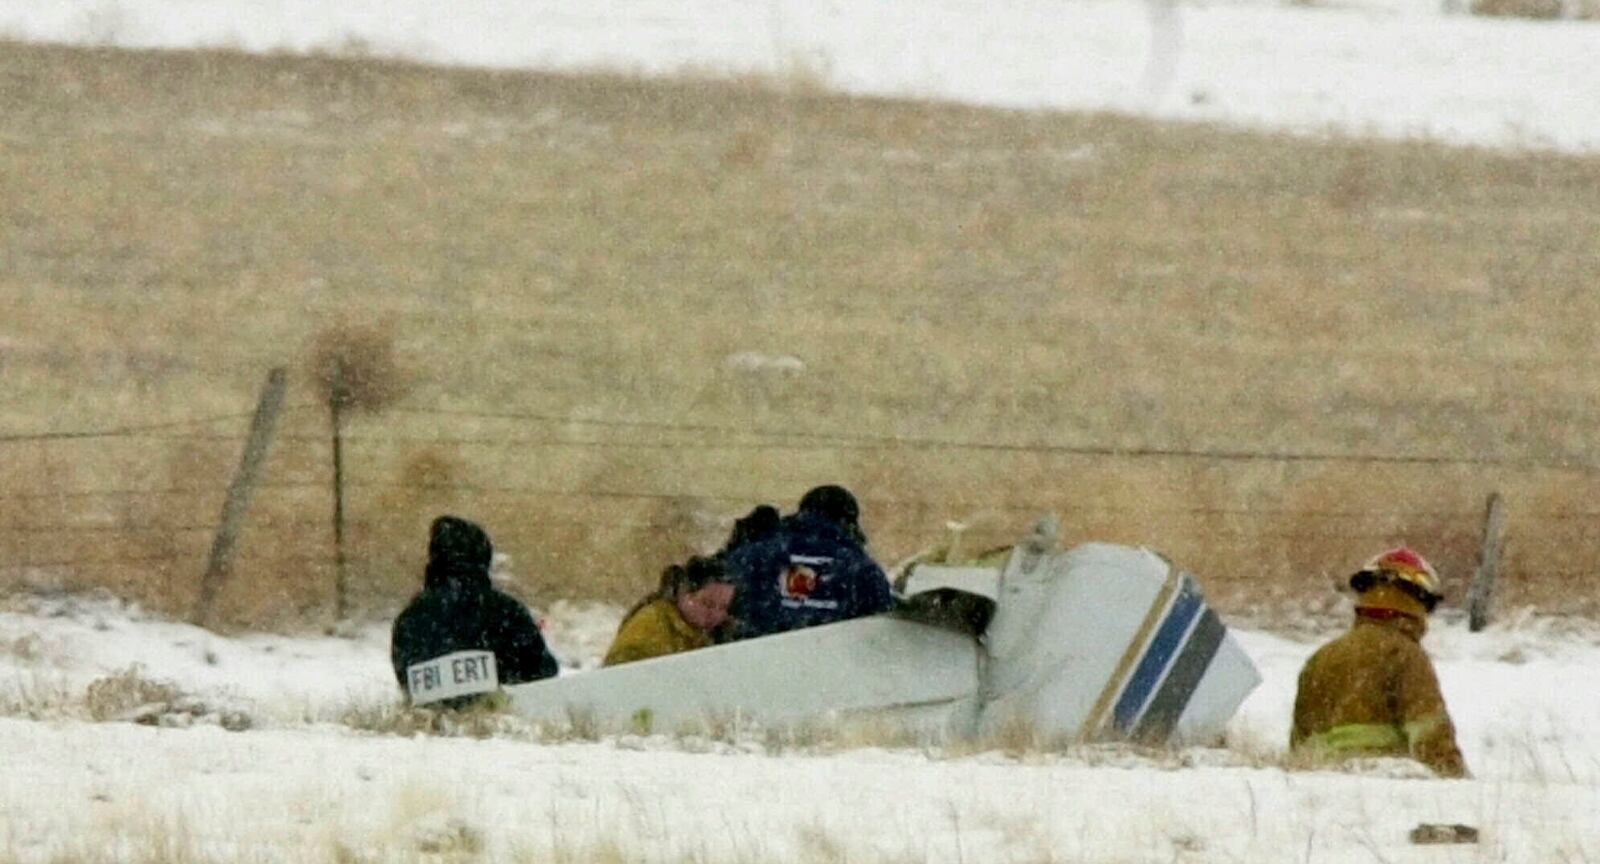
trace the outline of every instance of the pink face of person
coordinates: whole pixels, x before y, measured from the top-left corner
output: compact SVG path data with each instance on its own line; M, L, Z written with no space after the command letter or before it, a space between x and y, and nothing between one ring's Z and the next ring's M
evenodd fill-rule
M733 585L726 583L711 583L695 591L684 593L678 597L677 606L685 621L697 629L709 630L718 626L727 620L729 607L734 593Z

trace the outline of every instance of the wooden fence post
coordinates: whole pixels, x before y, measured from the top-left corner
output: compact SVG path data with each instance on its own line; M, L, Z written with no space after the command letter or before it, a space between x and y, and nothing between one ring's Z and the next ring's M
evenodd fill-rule
M335 622L345 621L349 611L346 557L344 534L344 503L342 433L342 408L350 398L346 386L342 361L336 361L331 372L331 385L329 389L329 406L332 437L331 446L333 494L333 529L335 560Z
M202 578L192 621L201 626L209 626L216 597L231 568L234 548L257 481L260 469L265 460L277 417L281 409L287 381L285 368L270 369L255 412L240 463L228 488L220 521Z
M1504 540L1505 524L1505 510L1502 496L1497 492L1492 492L1487 499L1482 537L1478 564L1468 593L1469 631L1474 632L1482 630L1488 623L1493 592L1499 569Z

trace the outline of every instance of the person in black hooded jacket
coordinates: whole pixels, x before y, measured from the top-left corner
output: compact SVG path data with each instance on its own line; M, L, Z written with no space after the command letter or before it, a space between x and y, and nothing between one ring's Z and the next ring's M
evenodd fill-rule
M471 695L434 700L420 691L445 692L437 687L441 679L465 679L467 688L486 693L502 684L516 684L556 676L559 666L549 651L530 612L520 601L492 587L488 574L494 550L486 532L473 522L449 515L436 518L432 524L423 589L394 620L390 653L397 681L413 702L436 701L448 707L462 707L475 701ZM493 680L485 683L486 653L494 656Z

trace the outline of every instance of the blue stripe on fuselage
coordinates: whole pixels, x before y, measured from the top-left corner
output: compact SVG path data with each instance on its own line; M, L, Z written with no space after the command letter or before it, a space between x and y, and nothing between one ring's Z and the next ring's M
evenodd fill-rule
M1202 599L1192 579L1185 574L1179 593L1124 688L1113 710L1113 727L1123 733L1129 733L1144 707L1202 607Z

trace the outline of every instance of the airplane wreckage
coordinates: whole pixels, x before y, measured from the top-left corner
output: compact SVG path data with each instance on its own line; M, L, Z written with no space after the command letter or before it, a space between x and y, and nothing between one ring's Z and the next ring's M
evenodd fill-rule
M504 688L513 711L530 718L560 723L585 716L603 728L671 731L730 717L765 728L861 723L915 730L955 739L994 736L1019 725L1041 740L1082 742L1129 741L1151 745L1208 744L1220 739L1224 726L1261 679L1254 665L1204 599L1195 577L1148 549L1093 542L1058 552L1049 518L1020 544L962 566L915 560L896 568L897 608L892 612Z

